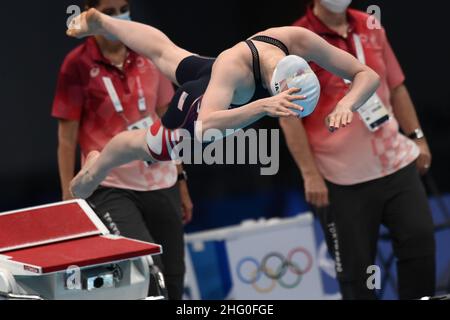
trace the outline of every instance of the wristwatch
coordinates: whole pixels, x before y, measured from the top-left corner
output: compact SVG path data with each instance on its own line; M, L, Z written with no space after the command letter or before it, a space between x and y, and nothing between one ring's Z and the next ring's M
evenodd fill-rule
M188 176L186 172L186 171L183 170L179 175L178 173L178 177L177 181L186 181L188 180Z
M424 135L423 131L419 128L417 129L415 129L412 133L408 135L408 138L413 139L413 140L420 139L424 138Z

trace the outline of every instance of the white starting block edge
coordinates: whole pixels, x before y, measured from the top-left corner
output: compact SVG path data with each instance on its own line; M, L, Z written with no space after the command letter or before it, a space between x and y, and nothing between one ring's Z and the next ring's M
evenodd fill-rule
M272 230L278 230L283 229L287 226L298 225L310 226L314 222L314 217L311 212L307 212L298 215L292 218L275 218L267 220L265 219L243 221L240 225L210 230L202 232L197 232L193 234L189 234L185 235L186 243L194 243L198 242L202 243L206 241L214 241L229 240L233 238L237 238L242 236L242 232L245 231L247 236L253 234L257 234L268 227Z
M23 263L11 260L12 257L0 254L0 270L2 269L7 270L16 276L37 276L48 275L60 273L63 271L57 271L46 273L43 272L41 267ZM108 261L106 264L115 264L126 261L134 261L142 258L146 258L148 256L137 256L139 257L118 260ZM101 264L96 264L80 267L81 270L85 269L89 269L104 265L106 263L99 263ZM122 239L125 237L110 235L106 235L102 237L108 238L113 240L118 239ZM160 253L153 255L159 255L163 253L162 245L156 245L154 246L158 246ZM132 240L138 242L145 243L145 242L137 240ZM32 269L34 271L28 271Z
M55 238L45 241L20 245L4 248L0 248L0 253L2 252L13 251L33 246L37 246L74 239L96 235L107 235L110 233L109 231L97 215L87 203L83 200L78 199L57 203L44 205L31 207L28 208L0 213L0 216L10 215L26 211L36 210L46 208L59 206L76 203L81 207L96 227L98 231L94 231L65 237ZM0 259L2 257L0 254Z

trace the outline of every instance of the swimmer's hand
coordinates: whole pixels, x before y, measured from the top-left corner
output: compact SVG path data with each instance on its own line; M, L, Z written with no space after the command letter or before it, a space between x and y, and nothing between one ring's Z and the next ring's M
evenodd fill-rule
M299 93L302 89L292 88L273 96L262 100L263 105L263 109L266 115L272 117L291 117L289 116L299 117L299 111L303 111L304 108L294 103L293 101L300 100L305 100L307 96L299 95L293 95Z
M326 119L326 124L330 132L333 132L337 130L342 127L345 127L351 123L353 119L353 114L352 109L346 106L340 105L338 105L334 110Z
M82 38L93 35L103 34L104 32L102 25L102 14L97 10L92 8L82 13L78 16L73 18L66 33L69 37Z

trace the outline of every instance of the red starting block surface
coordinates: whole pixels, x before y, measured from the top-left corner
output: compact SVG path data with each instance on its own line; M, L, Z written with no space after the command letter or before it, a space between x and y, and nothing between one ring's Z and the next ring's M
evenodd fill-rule
M16 270L24 270L32 273L43 274L62 271L72 266L82 267L103 264L161 253L161 246L110 235L108 230L86 202L81 200L72 201L8 212L0 213L0 264L8 265Z
M23 264L28 271L36 271L36 273L47 273L63 271L72 266L82 267L107 263L117 261L131 259L143 256L162 253L160 246L123 238L112 239L102 236L90 237L41 246L38 247L2 253L4 255L10 257L11 261Z
M2 213L0 215L0 253L2 252L60 241L95 235L106 234L108 232L89 207L88 209L86 203L80 202L70 202L52 205Z

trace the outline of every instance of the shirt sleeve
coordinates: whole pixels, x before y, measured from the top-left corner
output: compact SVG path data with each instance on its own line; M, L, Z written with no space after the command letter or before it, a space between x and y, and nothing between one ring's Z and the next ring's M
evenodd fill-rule
M170 102L174 95L174 88L170 80L166 78L163 74L158 71L159 73L159 83L156 108L157 107L163 107L169 105Z
M394 89L400 85L405 81L405 77L402 69L398 61L394 52L393 51L385 32L383 32L384 42L384 53L383 51L386 66L387 74L387 81L390 90Z
M301 23L301 19L303 18L300 18L296 20L290 25L293 26L302 26Z
M56 91L53 103L52 112L52 116L59 119L70 120L80 120L83 106L84 104L84 95L83 86L77 66L76 62L68 55L64 61L59 73L57 82Z

